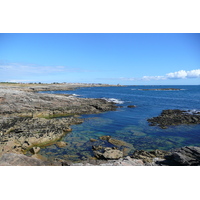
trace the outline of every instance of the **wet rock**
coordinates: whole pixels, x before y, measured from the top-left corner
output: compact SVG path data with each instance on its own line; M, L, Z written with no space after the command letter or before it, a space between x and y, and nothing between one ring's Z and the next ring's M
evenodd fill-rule
M133 148L133 145L124 141L115 139L114 138L110 138L109 137L108 142L114 145L119 147L123 146L126 147Z
M123 152L119 150L118 150L115 148L106 147L100 150L104 150L102 151L96 151L98 150L93 151L96 158L101 159L107 159L105 160L112 159L118 159L123 157Z
M76 119L72 117L68 117L70 118L60 119L54 119L32 118L16 118L3 121L0 125L1 130L5 133L0 137L0 155L2 155L2 153L6 153L13 152L24 153L34 147L50 145L50 144L54 144L57 140L59 140L70 131L69 124L73 123ZM20 130L22 131L17 131ZM35 150L30 150L33 151Z
M96 150L94 151L98 150L102 150L104 148L100 145L97 146L93 145L92 148L92 150Z
M34 147L30 149L30 152L34 154L38 154L40 150L40 147Z
M177 109L173 110L169 109L171 110L163 110L160 116L151 118L147 120L149 122L150 126L158 126L164 129L165 129L169 126L175 125L188 124L200 124L200 116L198 113L194 113L190 111L179 110Z
M92 142L96 142L98 140L91 138L90 141Z
M112 136L108 136L104 135L105 136L100 136L99 139L108 141L111 137Z
M126 107L131 108L135 108L137 106L135 105L129 105Z
M55 143L57 147L61 148L66 146L67 144L67 143L63 141L60 141Z

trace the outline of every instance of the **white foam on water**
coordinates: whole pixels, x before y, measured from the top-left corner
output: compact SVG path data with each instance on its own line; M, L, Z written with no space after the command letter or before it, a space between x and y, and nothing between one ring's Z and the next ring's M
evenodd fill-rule
M76 96L77 97L82 95L72 94L72 96Z
M109 102L113 102L117 104L123 104L125 102L115 98L101 98L104 99Z
M200 114L200 110L194 109L192 110L188 110L187 113L192 114Z

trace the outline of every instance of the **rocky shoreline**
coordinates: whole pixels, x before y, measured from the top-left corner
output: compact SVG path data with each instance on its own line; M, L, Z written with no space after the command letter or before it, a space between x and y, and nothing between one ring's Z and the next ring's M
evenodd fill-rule
M50 85L15 85L0 85L0 166L52 166L142 166L155 166L200 165L200 147L185 147L167 152L166 151L156 150L148 152L141 150L135 150L134 153L129 154L134 148L132 144L107 136L102 136L97 140L91 138L89 142L93 152L94 156L80 163L73 163L66 159L59 159L49 160L39 154L40 148L46 146L55 144L61 148L67 144L59 140L65 135L71 131L70 125L77 124L84 122L78 115L85 114L94 114L109 111L113 111L117 109L115 103L107 101L104 99L97 99L79 98L69 95L48 94L44 93L37 93L37 91L58 90L71 90L80 87L100 87L109 85L92 85L82 84L74 85L70 84L62 85L58 85L54 84ZM148 120L151 126L157 125L162 128L166 128L171 125L175 125L184 124L186 119L186 124L199 124L200 120L200 113L193 113L177 110L165 110L157 117ZM23 154L29 154L28 156ZM63 116L66 118L61 118Z
M33 148L40 147L53 144L60 140L64 135L71 131L70 125L82 123L83 119L78 118L80 114L94 114L103 112L116 110L117 106L113 102L109 102L103 99L97 99L79 98L69 95L47 94L41 93L37 93L37 91L56 90L69 90L74 89L77 87L92 87L86 84L80 85L50 85L46 86L36 85L17 85L13 84L9 85L0 85L0 155L11 153L17 153L24 154L28 151L33 151ZM55 118L63 116L69 116L66 118ZM100 85L96 85L96 87L100 87ZM95 88L95 85L91 86Z

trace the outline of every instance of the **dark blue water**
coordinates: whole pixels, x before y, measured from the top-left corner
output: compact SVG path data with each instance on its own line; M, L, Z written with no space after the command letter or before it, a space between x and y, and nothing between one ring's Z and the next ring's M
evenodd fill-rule
M83 124L72 126L73 131L62 139L69 144L63 148L59 148L54 145L42 149L41 153L45 156L62 158L63 156L68 159L75 161L83 160L93 156L91 148L92 144L90 141L91 138L96 139L103 135L109 135L116 139L124 141L134 146L130 152L130 154L136 149L150 150L157 149L169 150L187 145L193 145L200 146L200 125L188 125L172 126L167 129L162 129L158 127L150 127L146 119L157 116L165 109L200 110L200 86L124 86L122 87L96 87L80 88L73 91L51 91L51 93L63 93L80 95L79 98L105 98L111 100L113 100L123 107L113 111L92 115L84 115L80 117L87 119ZM182 90L172 91L144 91L139 89L152 89L155 88L177 88ZM136 105L136 108L127 108L128 105Z

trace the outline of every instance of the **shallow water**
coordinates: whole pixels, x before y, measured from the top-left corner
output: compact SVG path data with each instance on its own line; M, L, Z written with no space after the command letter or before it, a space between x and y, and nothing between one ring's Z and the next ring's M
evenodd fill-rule
M110 145L107 143L102 144L102 141L98 141L94 143L90 141L91 138L96 139L103 135L109 135L116 139L124 141L133 145L133 147L129 153L130 154L136 149L150 150L157 149L169 150L169 149L181 147L187 145L193 145L200 146L200 125L188 125L172 126L167 129L162 129L158 127L149 126L147 119L158 115L165 109L200 110L200 86L127 86L123 87L104 87L82 88L72 91L51 91L51 93L63 93L80 95L80 98L105 98L114 101L123 107L113 111L92 115L83 115L80 117L85 118L85 122L79 125L75 125L71 126L73 131L65 136L62 140L68 143L67 147L59 148L54 145L41 149L41 154L48 157L53 158L53 157L66 158L73 161L79 161L94 156L91 149L92 145L97 144ZM172 91L144 91L139 89L152 89L155 88L179 88L182 90ZM136 108L127 108L128 105L136 105Z

